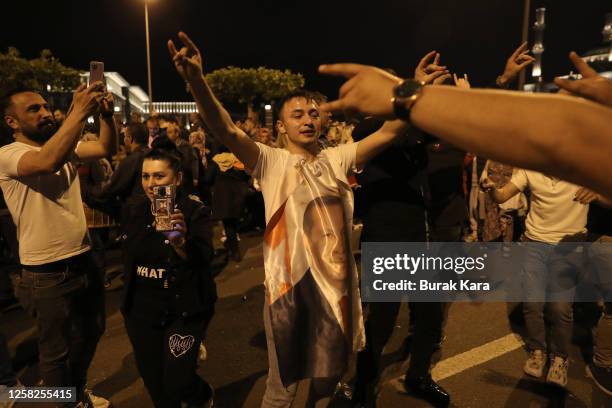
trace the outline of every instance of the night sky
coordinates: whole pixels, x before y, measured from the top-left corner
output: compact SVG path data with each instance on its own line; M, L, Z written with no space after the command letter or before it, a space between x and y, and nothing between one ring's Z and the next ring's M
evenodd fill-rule
M255 0L251 1L215 0L150 0L150 17L154 100L159 101L190 100L169 59L165 42L180 29L186 31L201 48L207 72L224 66L288 68L305 74L307 88L320 90L334 98L341 80L319 76L315 71L319 63L351 61L393 68L402 76L411 76L417 61L432 48L442 53L442 63L457 73L468 72L473 85L482 86L492 83L503 68L505 60L520 42L523 0L381 0L327 1ZM104 60L107 71L117 71L133 85L139 85L146 91L146 60L143 0L57 1L2 1L3 22L0 26L0 48L4 53L8 46L15 46L28 58L36 57L41 49L48 48L66 65L86 70L90 60ZM600 46L605 12L612 11L612 2L606 0L556 1L533 1L532 6L547 5L547 30L545 34L544 74L547 79L567 73L570 67L566 56L571 49L581 52Z

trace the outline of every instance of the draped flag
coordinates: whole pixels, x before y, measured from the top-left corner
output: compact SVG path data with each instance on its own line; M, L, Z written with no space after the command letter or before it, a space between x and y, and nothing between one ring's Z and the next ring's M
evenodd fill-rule
M313 162L300 161L285 174L284 191L280 192L279 207L273 210L265 232L263 249L266 277L267 299L281 380L286 386L304 378L327 378L340 376L346 368L349 354L363 348L364 334L356 265L350 247L350 236L352 229L352 193L349 186L337 178L328 159L321 155Z

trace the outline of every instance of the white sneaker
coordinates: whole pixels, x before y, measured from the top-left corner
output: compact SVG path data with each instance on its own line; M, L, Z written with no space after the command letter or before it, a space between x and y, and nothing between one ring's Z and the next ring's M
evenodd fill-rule
M549 383L555 384L561 387L565 387L567 384L568 376L569 358L563 358L558 356L554 356L551 360L551 364L547 376L546 381Z
M87 403L88 408L111 408L112 406L111 402L108 400L102 397L94 395L90 389L86 388L83 390L85 396L89 401L88 405Z
M529 359L525 363L524 368L524 372L529 375L533 377L538 378L542 377L546 363L546 359L542 350L532 350Z
M11 387L9 387L5 385L0 385L0 400L9 400L9 402L4 403L4 406L1 402L0 404L0 408L14 408L17 404L15 400L11 400L10 401L8 397L9 388L12 388L25 389L25 386L18 380L17 379L17 383Z
M0 402L0 407L12 408L14 407L16 403L14 400L10 400L9 397L9 387L5 385L0 385L0 400L4 400L9 401L4 404Z

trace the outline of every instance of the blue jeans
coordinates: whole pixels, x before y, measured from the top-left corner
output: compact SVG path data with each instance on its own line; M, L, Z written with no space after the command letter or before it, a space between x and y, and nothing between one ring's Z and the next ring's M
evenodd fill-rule
M527 243L522 269L524 294L527 300L534 300L524 303L523 309L527 331L526 343L530 350L542 350L556 356L567 357L571 338L573 322L573 314L572 305L578 279L582 273L584 265L584 247L579 244L568 244L556 245L531 241ZM547 348L545 317L544 312L551 323L551 333Z
M75 386L79 390L86 385L87 370L93 358L99 340L105 327L104 290L101 276L88 252L69 259L40 266L24 266L17 288L18 297L25 310L35 318L38 333L39 365L42 380L46 386Z
M593 360L595 364L605 367L612 368L612 237L603 237L589 246L589 258L591 278L598 288L605 302L604 314L599 321L594 334L594 355Z

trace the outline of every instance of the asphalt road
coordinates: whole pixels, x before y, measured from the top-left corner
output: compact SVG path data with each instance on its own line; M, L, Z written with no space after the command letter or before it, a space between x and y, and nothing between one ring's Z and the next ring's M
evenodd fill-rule
M519 336L522 329L520 325L511 326L508 316L510 307L500 303L469 304L457 303L449 306L448 320L445 329L446 338L433 374L450 393L453 407L612 407L612 399L599 392L585 375L584 353L589 351L589 312L587 307L578 307L572 348L568 389L564 391L540 381L526 378L522 373L522 367L527 356ZM208 357L199 371L216 389L216 406L223 408L240 407L258 407L264 390L267 367L267 356L262 322L263 292L263 271L260 233L243 236L242 245L246 252L242 263L229 262L217 277L220 298L216 306L216 314L209 327L206 343ZM116 408L148 407L152 405L137 371L132 352L118 307L120 279L115 279L113 290L107 291L107 327L89 373L89 384L96 394L110 399ZM407 306L403 304L394 332L383 357L384 366L377 406L382 407L426 407L430 405L403 393L398 379L407 367L402 345L408 328ZM19 308L8 312L1 317L2 330L7 334L11 350L22 380L26 385L35 382L37 376L34 332L31 319ZM109 253L110 268L119 268L117 253ZM347 401L339 396L332 404L339 407L347 406ZM297 407L303 406L304 395L302 387L298 393ZM345 378L349 383L352 377L352 369Z

